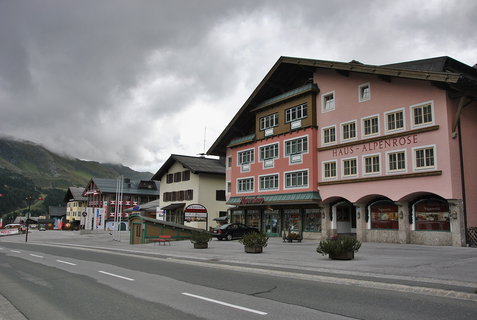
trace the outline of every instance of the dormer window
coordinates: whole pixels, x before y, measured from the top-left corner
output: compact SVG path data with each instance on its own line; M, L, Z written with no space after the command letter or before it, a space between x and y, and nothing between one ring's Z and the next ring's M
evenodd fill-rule
M371 96L370 88L370 84L368 83L367 83L359 86L359 102L362 102L370 100Z
M335 109L335 95L334 91L322 95L322 108L323 112L327 112Z

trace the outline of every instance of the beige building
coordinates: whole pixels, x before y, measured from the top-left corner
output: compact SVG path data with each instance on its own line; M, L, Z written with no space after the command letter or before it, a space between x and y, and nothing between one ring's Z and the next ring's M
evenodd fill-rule
M87 198L83 196L84 188L80 187L69 187L65 196L64 201L66 204L66 220L71 223L75 227L79 227L80 222L82 214L86 211L87 203Z
M159 207L161 211L157 213L157 219L176 223L197 228L208 229L217 225L215 218L226 217L227 211L225 200L225 165L222 159L216 159L178 155L173 154L164 164L153 177L152 180L160 181L161 191L160 203Z

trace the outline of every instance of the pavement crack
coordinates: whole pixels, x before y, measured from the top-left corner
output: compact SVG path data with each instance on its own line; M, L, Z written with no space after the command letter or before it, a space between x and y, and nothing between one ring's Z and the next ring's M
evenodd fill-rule
M275 286L267 290L257 292L248 294L251 296L257 296L263 294L270 293L279 287L275 285Z

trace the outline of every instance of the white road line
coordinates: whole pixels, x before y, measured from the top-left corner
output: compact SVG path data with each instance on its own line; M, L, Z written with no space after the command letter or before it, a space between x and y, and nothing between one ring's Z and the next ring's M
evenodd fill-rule
M181 293L184 295L188 296L207 301L218 304L245 311L258 314L261 315L267 315L267 313L265 312L260 311L244 307L227 303L225 302L220 301L204 297L188 293Z
M30 254L30 256L41 258L45 258L43 256L34 254Z
M17 253L21 253L21 251L15 250L9 250L12 252Z
M116 277L126 280L130 281L134 281L134 279L122 276L107 272L103 271L99 271L100 273L108 275L115 277Z
M74 263L69 262L60 260L56 260L57 262L64 263L64 264L76 266L76 264Z

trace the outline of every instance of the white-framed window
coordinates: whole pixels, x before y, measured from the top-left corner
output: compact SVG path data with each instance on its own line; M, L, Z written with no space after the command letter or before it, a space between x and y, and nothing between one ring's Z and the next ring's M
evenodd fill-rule
M250 164L254 162L254 149L248 149L246 150L245 150L238 152L237 157L237 161L238 165Z
M275 114L268 115L260 118L260 130L264 130L278 126L278 113L273 113Z
M387 172L390 173L405 172L407 171L406 150L395 150L387 152L386 151L387 165Z
M301 104L285 110L285 117L286 123L292 122L298 120L303 119L307 117L307 105L308 104L305 103Z
M324 145L335 144L336 142L336 126L329 126L331 127L326 127L322 129L322 144Z
M335 110L335 91L333 91L321 95L322 99L322 112L326 112L330 111Z
M379 135L379 117L376 115L362 119L362 131L363 137L367 137Z
M232 191L232 185L230 181L228 181L226 185L227 185L227 193L231 193Z
M337 176L337 162L338 161L335 160L331 161L323 162L323 179L335 179Z
M371 92L370 83L367 83L360 85L358 88L359 102L362 102L367 101L371 99Z
M436 168L436 156L435 147L436 146L433 145L429 146L419 147L413 148L414 158L414 167L416 170L427 169L432 169Z
M230 168L232 167L232 157L228 156L227 159L227 167Z
M342 159L342 176L345 177L353 177L357 176L357 158L348 158L346 159Z
M398 109L387 112L384 113L386 133L390 133L405 130L405 112L403 108L399 109Z
M363 156L363 174L366 175L371 175L380 174L381 170L380 159L380 154L372 154L374 155L369 155Z
M259 147L259 161L269 160L270 159L275 159L279 157L279 143L275 143L271 144L262 146Z
M289 140L285 140L284 142L285 148L285 157L296 154L301 154L308 153L308 136L301 136L303 137L294 138Z
M278 190L279 188L279 175L277 174L271 174L273 175L268 175L260 176L259 179L259 190L261 191Z
M240 193L253 192L254 190L254 177L249 177L245 178L237 179L237 192Z
M341 126L341 133L342 141L356 140L356 121L350 121L352 122L342 123Z
M418 127L426 126L435 124L434 123L433 101L427 102L410 106L411 112L411 122L413 128Z
M304 188L308 187L308 170L303 170L301 171L285 172L285 177L284 175L285 183L285 187L286 189L295 188Z

